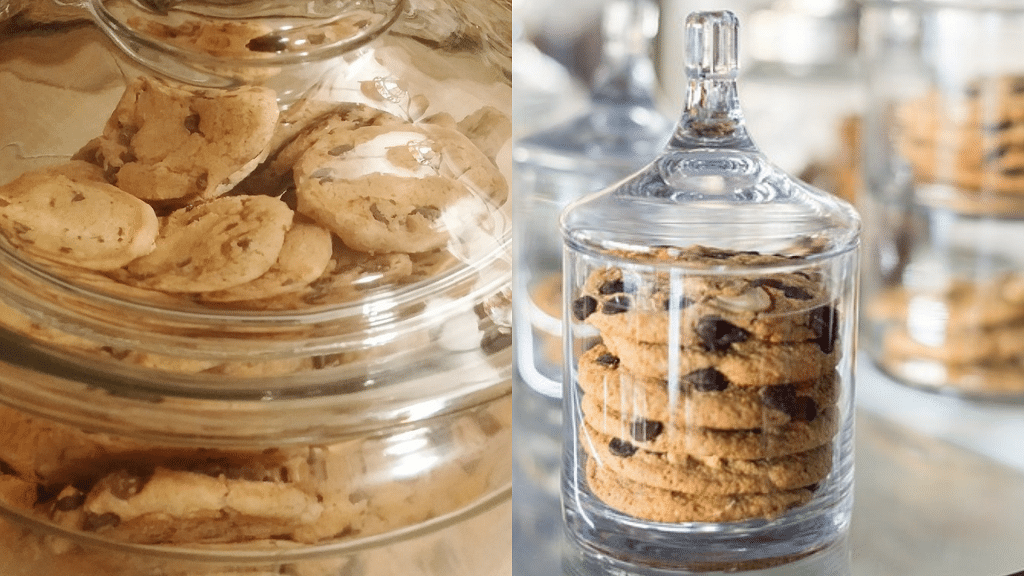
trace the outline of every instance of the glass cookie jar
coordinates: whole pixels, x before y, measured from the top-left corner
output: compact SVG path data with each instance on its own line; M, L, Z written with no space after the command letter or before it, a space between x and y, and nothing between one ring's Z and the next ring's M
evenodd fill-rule
M1024 23L1024 7L1014 2L949 3L927 2L866 2L864 8L864 56L871 91L865 130L865 158L866 270L864 286L864 343L873 362L898 382L927 390L983 400L1024 401L1024 349L1019 332L1024 305L1024 260L1018 247L1024 238L1024 64L1018 56L1024 48L1019 30Z
M0 90L5 99L0 164L0 569L4 575L459 575L500 574L510 568L511 429L510 208L506 207L511 105L511 6L508 2L424 4L403 0L304 4L263 2L129 2L97 0L78 6L31 2L13 4L0 23Z
M562 215L567 326L562 500L569 542L564 562L570 574L588 574L604 565L629 574L724 571L764 567L796 559L838 541L849 527L852 492L853 383L860 220L849 204L787 176L757 150L747 133L736 93L737 18L729 12L692 13L686 22L688 95L682 116L664 152L643 170L612 187L569 205Z

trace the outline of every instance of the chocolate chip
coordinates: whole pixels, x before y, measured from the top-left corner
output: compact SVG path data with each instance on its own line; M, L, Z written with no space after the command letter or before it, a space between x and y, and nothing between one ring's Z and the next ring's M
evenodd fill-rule
M1012 177L1024 176L1024 167L1014 167L1010 168L1004 169L1000 172L1004 175Z
M603 295L616 294L621 293L625 291L624 283L620 278L615 280L609 280L605 282L598 288L598 292Z
M816 342L823 353L829 354L833 352L838 335L839 330L838 319L838 312L831 306L821 306L812 310L809 315L809 326L815 336L814 341Z
M814 483L805 487L805 489L810 491L811 493L816 492L819 487L819 483Z
M690 386L699 391L704 392L724 391L731 383L726 376L714 368L710 367L696 370L682 377L683 383Z
M683 310L693 305L695 301L683 295L678 301L678 309ZM667 311L672 309L672 300L667 298L664 303L664 309Z
M275 34L269 34L263 36L257 37L250 40L245 46L250 50L256 52L262 52L271 53L284 51L288 46L287 40L279 35Z
M630 457L637 452L637 447L624 440L617 438L613 438L609 443L608 447L612 454L619 457L626 458Z
M609 353L605 353L597 357L595 361L599 364L605 367L609 368L614 369L618 367L620 362L619 358Z
M1009 128L1013 127L1014 124L1012 120L1007 119L995 123L983 125L983 129L990 132L996 132L1009 129Z
M631 301L628 296L620 294L615 296L604 302L601 310L603 314L608 315L620 314L628 311L631 306Z
M708 316L700 319L697 324L696 331L705 349L712 352L727 351L732 344L746 341L749 337L749 332L717 316Z
M811 422L815 420L818 414L818 408L816 402L811 398L803 396L796 397L796 402L794 408L794 413L790 416L795 420L807 422Z
M354 145L350 144L342 144L332 148L328 150L328 154L332 156L340 156L354 149Z
M639 442L647 442L655 439L664 431L664 426L661 422L639 418L631 423L631 435L633 439Z
M116 497L123 500L127 500L131 497L139 493L149 479L149 474L137 474L126 471L118 471L108 479L111 493Z
M86 494L80 491L75 490L73 493L59 498L55 501L54 506L55 510L66 512L76 510L80 508L84 505L86 498Z
M782 412L791 416L795 412L796 396L796 391L794 386L790 384L784 384L780 385L766 386L762 390L762 400L765 406Z
M183 124L184 128L191 134L201 133L199 129L200 123L200 115L197 113L193 113L188 116L184 119Z
M494 329L485 333L481 340L481 348L484 353L488 355L493 355L511 346L513 342L513 337L511 332L498 329Z
M17 474L16 470L8 463L0 459L0 475L9 475L13 476Z
M789 383L784 385L765 386L762 391L763 403L770 408L780 411L788 415L793 421L811 422L817 417L818 409L816 402L811 398L804 396L797 396L795 387Z
M573 316L579 321L583 321L597 310L598 305L598 301L594 298L590 296L583 296L573 301Z
M419 215L431 221L435 221L439 219L442 213L439 208L432 206L421 206L414 209L411 213Z
M86 513L83 523L83 530L88 531L95 531L107 527L115 527L120 524L121 518L116 514L112 512L108 512L103 514Z
M801 300L808 300L813 299L813 295L799 287L788 285L777 279L767 278L754 280L751 284L759 287L764 286L781 291L786 298Z
M735 252L720 250L708 249L700 255L712 259L721 260L728 259L732 257L736 254Z

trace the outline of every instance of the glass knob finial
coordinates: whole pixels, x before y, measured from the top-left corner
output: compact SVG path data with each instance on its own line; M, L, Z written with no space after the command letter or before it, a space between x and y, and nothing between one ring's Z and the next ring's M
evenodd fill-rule
M735 77L738 70L738 19L731 11L714 11L712 12L694 12L688 16L685 26L685 34L687 45L687 72L689 76L706 77Z

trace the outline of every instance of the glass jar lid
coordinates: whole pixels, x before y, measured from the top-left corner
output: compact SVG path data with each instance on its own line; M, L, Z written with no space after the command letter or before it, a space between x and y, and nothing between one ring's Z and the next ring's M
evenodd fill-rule
M793 178L771 163L756 147L746 129L736 90L738 20L731 12L692 13L686 21L686 61L687 95L682 116L672 137L661 155L637 174L615 186L569 205L561 220L563 234L571 247L592 252L625 251L637 256L654 255L667 248L711 243L721 249L817 257L841 253L856 247L860 224L854 209L845 202Z

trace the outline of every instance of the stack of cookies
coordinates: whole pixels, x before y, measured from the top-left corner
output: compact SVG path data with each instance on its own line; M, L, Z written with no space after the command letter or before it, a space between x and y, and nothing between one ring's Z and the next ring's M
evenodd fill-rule
M673 277L663 272L639 273L633 268L604 267L592 271L572 305L575 320L595 327L601 340L578 358L579 438L586 455L586 479L591 493L611 507L634 517L660 522L728 522L775 517L809 500L832 469L832 441L839 427L841 382L836 369L840 355L837 303L819 272L773 272L767 275L714 274L710 269L795 265L793 257L726 251L696 246L684 250L664 249L658 257L698 273Z
M1005 273L992 279L971 281L959 279L937 289L890 288L880 293L868 307L868 317L883 326L879 357L882 367L899 378L921 385L946 385L972 392L989 395L1020 394L1024 389L1024 276L1017 273Z
M934 183L952 185L961 193L937 199L955 210L968 213L1019 213L1024 192L1024 77L1008 76L973 83L961 94L933 91L903 104L898 111L896 128L898 149L912 167L915 179L920 183Z

